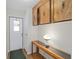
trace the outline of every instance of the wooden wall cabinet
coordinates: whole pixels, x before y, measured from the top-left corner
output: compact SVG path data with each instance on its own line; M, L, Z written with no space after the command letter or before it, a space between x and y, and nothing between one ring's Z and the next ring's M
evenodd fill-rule
M51 0L51 10L52 14L51 12L51 18L52 22L57 22L68 21L72 19L72 0Z
M65 21L68 21L72 19L72 0L41 0L33 9L33 24L36 25L46 24L50 23L54 22L53 23Z

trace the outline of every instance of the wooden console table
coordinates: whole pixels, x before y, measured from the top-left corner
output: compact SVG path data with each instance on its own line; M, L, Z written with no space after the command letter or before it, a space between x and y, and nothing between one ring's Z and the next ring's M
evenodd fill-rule
M65 59L56 53L47 48L46 47L46 46L39 41L32 41L32 54L33 52L33 45L35 45L37 49L37 53L39 53L39 49L41 49L42 50L53 58L58 59Z

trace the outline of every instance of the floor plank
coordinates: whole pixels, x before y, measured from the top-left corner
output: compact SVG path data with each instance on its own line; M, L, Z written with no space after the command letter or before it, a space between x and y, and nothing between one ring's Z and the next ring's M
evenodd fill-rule
M45 59L42 55L37 53L32 53L34 54L28 55L28 59Z

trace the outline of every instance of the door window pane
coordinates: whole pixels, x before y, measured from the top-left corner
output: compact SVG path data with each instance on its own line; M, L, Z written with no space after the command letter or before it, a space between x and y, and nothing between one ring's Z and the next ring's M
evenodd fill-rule
M20 22L18 20L14 20L14 31L20 31Z

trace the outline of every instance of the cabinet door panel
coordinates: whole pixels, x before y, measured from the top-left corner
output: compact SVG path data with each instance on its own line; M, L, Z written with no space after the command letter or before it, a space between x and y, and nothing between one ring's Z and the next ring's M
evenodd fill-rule
M45 24L50 23L50 5L48 0L47 2L46 2L42 5L40 6L39 11L40 16L39 19L39 24Z
M37 9L35 8L34 7L32 11L33 13L33 25L38 25L37 16Z
M72 0L65 0L64 4L65 2L64 8L65 6L64 10L63 14L64 12L64 19L72 19Z
M54 0L54 7L53 5L54 9L54 18L53 22L56 22L68 20L72 18L71 14L72 16L72 6L71 2L72 4L71 0Z

